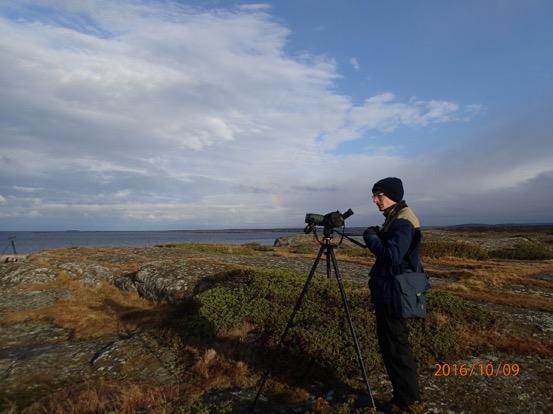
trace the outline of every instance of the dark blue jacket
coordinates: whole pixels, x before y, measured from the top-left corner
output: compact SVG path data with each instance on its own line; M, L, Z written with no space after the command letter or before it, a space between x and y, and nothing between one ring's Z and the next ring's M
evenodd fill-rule
M377 234L367 229L363 235L366 245L375 256L376 260L370 271L369 287L371 292L371 299L374 304L391 304L392 286L392 274L398 274L410 271L417 271L420 265L420 255L422 234L420 228L419 220L405 202L402 201L384 212L386 220L381 231Z

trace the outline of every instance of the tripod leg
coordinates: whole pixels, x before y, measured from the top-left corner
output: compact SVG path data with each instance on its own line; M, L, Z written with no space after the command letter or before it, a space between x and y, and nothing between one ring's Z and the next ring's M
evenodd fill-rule
M326 249L325 256L326 254L326 268L327 278L330 279L331 277L331 261L329 249Z
M354 344L361 372L371 400L373 408L376 410L376 408L371 389L369 384L367 375L360 347L351 317L348 303L346 294L341 275L339 271L336 258L332 246L329 246L329 253L331 257L335 273L336 278L338 283L341 295L344 308L348 322L351 334Z
M313 264L303 288L298 298L294 308L291 314L287 324L279 340L276 345L277 349L280 349L287 334L300 307L304 297L308 289L314 275L319 262L324 250L325 250L325 245L321 245L320 249L316 258ZM265 373L263 377L259 387L255 398L253 403L251 407L251 411L254 410L259 397L267 379L270 374L272 367L270 366Z

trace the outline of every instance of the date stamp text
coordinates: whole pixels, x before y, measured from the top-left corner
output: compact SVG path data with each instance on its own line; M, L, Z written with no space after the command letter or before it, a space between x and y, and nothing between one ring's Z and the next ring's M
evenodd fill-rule
M480 362L472 364L460 364L454 363L450 364L445 362L435 364L434 377L452 377L450 376L468 377L478 375L486 377L511 377L520 375L521 371L520 365L517 363L493 362Z

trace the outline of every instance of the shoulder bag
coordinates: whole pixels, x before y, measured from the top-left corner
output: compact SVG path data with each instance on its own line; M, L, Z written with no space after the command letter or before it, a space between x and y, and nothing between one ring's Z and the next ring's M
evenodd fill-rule
M425 318L427 311L427 292L431 286L428 280L429 279L427 274L419 263L415 271L404 272L396 275L391 271L393 280L392 285L392 302L393 308L398 317L405 318ZM410 261L409 257L411 250L406 254L411 268L415 268Z

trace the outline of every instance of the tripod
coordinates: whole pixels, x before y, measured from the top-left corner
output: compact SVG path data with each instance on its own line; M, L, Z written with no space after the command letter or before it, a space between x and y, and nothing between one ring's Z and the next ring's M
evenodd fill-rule
M335 246L331 244L332 234L332 229L325 228L323 242L319 241L321 246L309 273L306 281L294 307L290 317L282 335L276 345L278 349L282 348L284 339L286 337L296 315L308 290L320 260L324 252L326 259L326 274L329 279L331 276L331 263L340 291L343 305L349 326L362 376L372 403L373 408L376 408L369 383L360 348L355 329L352 322L346 294L334 251ZM260 384L254 401L250 411L254 410L263 388L270 374L272 367L269 367L263 377ZM358 244L357 241L351 240Z
M16 236L9 236L8 239L9 241L7 246L3 249L2 254L4 254L9 247L11 247L14 255L17 255L17 253L14 240L15 240Z

